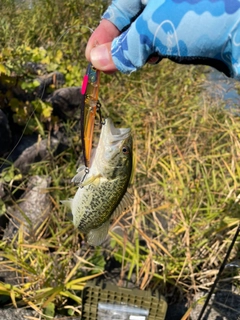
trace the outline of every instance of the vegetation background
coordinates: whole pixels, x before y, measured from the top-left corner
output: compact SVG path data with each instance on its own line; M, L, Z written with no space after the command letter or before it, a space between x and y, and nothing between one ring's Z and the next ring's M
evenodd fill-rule
M175 301L186 298L192 303L196 292L210 288L240 220L239 192L240 158L239 138L240 124L238 111L224 108L225 104L220 99L214 99L203 89L209 69L204 67L183 66L164 61L156 66L145 66L142 70L127 76L119 74L112 76L101 74L100 98L105 116L111 116L116 124L132 128L134 138L135 172L131 188L134 200L133 206L114 223L107 246L95 248L86 248L81 245L80 236L67 217L67 213L59 201L75 194L77 188L68 182L74 176L81 151L79 133L75 128L76 120L70 118L61 124L65 129L71 146L58 156L33 165L28 175L20 176L10 166L2 171L0 178L10 193L17 189L24 190L29 177L36 174L51 177L53 183L49 189L53 205L52 213L43 223L34 237L25 241L21 228L10 242L5 239L0 240L1 266L18 274L18 285L0 282L0 293L2 301L18 306L29 306L40 314L49 316L57 313L72 315L81 314L81 292L86 281L95 278L105 278L109 276L106 267L112 259L119 264L118 285L127 285L131 283L143 290L148 289L159 292L166 297L170 305ZM86 44L92 30L96 27L107 4L105 1L47 0L25 1L4 0L0 2L0 62L1 82L7 82L13 75L20 78L18 85L28 93L35 89L36 85L24 68L25 63L30 61L47 65L45 72L60 71L65 75L65 87L80 85L87 65L84 53ZM48 104L41 102L30 103L14 100L10 90L0 93L0 107L5 111L10 108L15 122L27 134L37 133L41 138L48 137L53 126L59 125L60 118L52 115L52 109ZM230 282L239 287L240 276L237 268L229 273L224 273L221 280ZM5 213L6 205L15 201L14 196L0 201L1 212ZM239 260L239 237L230 259ZM121 236L113 231L117 224L123 231Z

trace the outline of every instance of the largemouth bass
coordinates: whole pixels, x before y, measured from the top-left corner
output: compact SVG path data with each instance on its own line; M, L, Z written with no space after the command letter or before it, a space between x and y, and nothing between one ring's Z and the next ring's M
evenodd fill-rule
M71 180L75 183L80 185L73 199L62 201L71 208L74 226L79 228L82 233L87 235L87 242L92 246L100 245L105 239L107 235L111 219L120 215L131 203L131 198L127 191L132 169L132 140L131 133L129 128L115 128L111 119L107 118L102 128L97 148L92 156L89 172L83 182L82 181L85 174L85 166L81 166L77 171L77 175Z

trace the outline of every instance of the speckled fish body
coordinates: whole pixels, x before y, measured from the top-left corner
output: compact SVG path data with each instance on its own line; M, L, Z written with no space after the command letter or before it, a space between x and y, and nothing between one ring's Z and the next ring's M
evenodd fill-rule
M108 117L102 127L98 145L92 157L89 172L81 185L81 182L85 172L85 166L80 167L77 174L73 179L73 183L80 183L80 185L73 199L69 199L68 203L72 211L74 225L83 233L87 235L87 242L91 245L99 245L104 241L107 235L111 218L118 215L129 206L130 200L127 189L131 175L132 167L132 140L131 133L129 128L115 128L113 122Z

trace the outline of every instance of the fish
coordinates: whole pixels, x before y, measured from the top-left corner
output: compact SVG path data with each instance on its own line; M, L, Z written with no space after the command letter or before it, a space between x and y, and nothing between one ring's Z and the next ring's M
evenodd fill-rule
M77 173L71 181L80 186L73 198L61 202L68 206L72 212L74 226L80 230L80 232L86 235L87 243L92 246L97 246L102 244L107 236L111 220L117 217L131 205L131 196L127 190L130 180L132 171L133 155L132 137L130 128L116 128L110 118L107 118L102 126L99 141L96 149L92 153L90 165L86 172L86 167L83 165L78 168Z

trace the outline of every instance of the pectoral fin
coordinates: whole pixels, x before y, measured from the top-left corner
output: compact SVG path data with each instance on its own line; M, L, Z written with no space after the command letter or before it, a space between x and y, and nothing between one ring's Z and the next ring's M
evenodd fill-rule
M108 233L110 222L109 220L104 223L98 228L97 229L93 229L89 232L87 236L87 240L88 244L93 246L97 246L102 244L106 238Z
M83 187L90 184L98 185L100 181L101 175L99 174L100 175L95 175L90 177L85 180L84 181L81 185Z
M67 200L62 200L59 202L68 208L68 209L72 210L72 200L74 199L71 198Z

